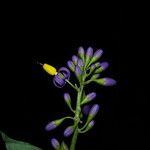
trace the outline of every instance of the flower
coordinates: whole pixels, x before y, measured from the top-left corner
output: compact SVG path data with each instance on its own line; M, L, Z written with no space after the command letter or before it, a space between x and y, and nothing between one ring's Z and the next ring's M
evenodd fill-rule
M70 76L70 71L65 67L61 67L58 71L58 73L55 67L54 69L54 67L50 65L45 63L46 64L39 63L38 61L38 64L42 65L43 69L49 74L54 76L53 81L54 85L59 88L62 88L66 83L65 79L66 81L66 79L69 80Z
M75 70L75 66L73 62L69 60L67 63L67 67L68 66L70 70L74 72Z
M73 132L74 130L73 126L70 126L66 128L64 132L64 136L66 137L70 136Z
M75 55L73 55L72 58L73 63L76 65L77 65L78 59L79 58Z
M85 104L91 101L96 97L96 93L94 92L90 93L89 93L81 103L81 104Z
M58 71L57 75L55 75L54 79L53 77L53 82L56 87L61 88L66 84L66 80L65 82L66 78L68 81L70 77L70 71L65 67L61 67Z
M51 140L51 145L52 145L54 149L59 149L60 147L60 145L57 139L53 138Z
M78 54L83 61L85 60L85 53L83 47L79 47L78 52Z
M116 85L116 81L114 79L106 77L107 78L102 78L94 80L95 82L101 85L106 86L111 86Z

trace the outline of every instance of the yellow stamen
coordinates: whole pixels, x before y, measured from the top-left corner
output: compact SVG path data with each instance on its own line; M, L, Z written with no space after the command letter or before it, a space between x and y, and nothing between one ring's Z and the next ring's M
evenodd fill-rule
M53 75L57 75L57 71L56 68L55 68L52 66L48 64L44 64L43 67L43 68L48 74Z

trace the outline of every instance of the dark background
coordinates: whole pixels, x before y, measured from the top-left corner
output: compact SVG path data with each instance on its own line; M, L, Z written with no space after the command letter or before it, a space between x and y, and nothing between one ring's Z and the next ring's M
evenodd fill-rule
M67 125L71 124L71 122L65 123L55 131L48 133L43 129L48 122L70 113L63 99L63 93L67 91L74 95L73 91L67 85L61 89L57 89L52 83L52 77L45 73L40 66L36 65L36 61L45 62L59 68L62 66L66 66L66 62L70 59L73 54L77 54L77 47L82 46L86 49L90 46L96 49L101 48L105 51L101 61L108 61L111 65L103 75L115 78L117 81L117 85L111 88L101 87L93 84L89 87L89 91L96 91L98 96L95 102L101 105L101 109L96 119L96 124L94 128L84 135L80 135L77 144L77 149L97 150L98 149L105 150L112 149L147 148L148 142L148 134L149 130L148 121L149 116L148 109L148 98L146 94L147 89L146 85L148 81L146 70L146 48L144 48L143 36L144 28L139 25L139 14L127 9L123 7L101 7L99 8L86 8L86 11L81 8L76 7L67 11L61 11L57 12L58 9L54 11L44 10L34 11L27 16L26 11L19 15L20 11L13 13L9 13L4 23L3 50L3 54L1 54L1 78L0 125L0 129L12 138L28 142L45 149L51 149L50 140L53 136L63 141L63 131ZM69 143L69 139L64 139Z

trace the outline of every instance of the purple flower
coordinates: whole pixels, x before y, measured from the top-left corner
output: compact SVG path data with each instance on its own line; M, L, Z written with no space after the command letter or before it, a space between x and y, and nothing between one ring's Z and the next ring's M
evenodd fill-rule
M73 126L70 126L66 128L64 132L64 136L66 137L70 136L73 132L74 130Z
M66 78L68 81L70 77L70 71L65 67L61 67L58 71L57 75L55 75L54 79L53 77L53 82L56 87L61 88L66 84L66 80L65 82Z
M90 110L89 115L93 117L98 113L99 109L99 105L98 104L94 104L92 108Z
M82 72L79 66L76 66L75 69L75 74L78 78L82 73Z
M94 92L90 93L87 95L87 100L89 101L93 100L96 96L96 93Z
M90 63L94 63L96 61L102 56L103 52L103 51L104 50L101 49L97 50L94 54Z
M50 131L56 128L57 126L55 122L56 121L54 121L50 122L50 123L46 125L45 129L46 131Z
M78 52L78 54L83 61L85 60L85 53L83 47L79 47Z
M64 100L67 101L71 101L71 97L70 97L69 93L64 93Z
M108 62L102 62L100 65L103 70L106 70L108 68L109 64Z
M102 78L95 80L94 81L99 84L105 86L111 86L116 85L116 81L114 79L106 77L107 78Z
M80 68L83 69L84 64L82 60L80 59L79 58L77 63Z
M51 146L52 144L53 148L57 149L61 146L60 145L57 139L53 138L51 140Z
M72 59L73 63L76 65L77 65L78 59L78 57L74 55L73 54Z
M93 55L93 48L89 47L87 50L86 55L86 59L87 57L91 58Z
M75 70L75 66L73 62L72 61L68 61L67 63L67 67L68 66L70 70L74 72Z
M84 100L80 103L82 104L85 104L91 101L96 97L96 93L94 92L90 93L84 98L86 99L82 99Z

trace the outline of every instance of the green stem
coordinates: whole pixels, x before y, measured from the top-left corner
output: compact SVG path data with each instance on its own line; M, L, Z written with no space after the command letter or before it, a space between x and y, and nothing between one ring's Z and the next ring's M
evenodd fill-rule
M69 80L66 79L65 81L73 88L78 91L78 88L72 84Z
M84 85L83 87L82 83L78 92L77 99L76 109L75 114L75 119L74 123L75 129L71 144L70 150L75 150L76 143L77 141L77 137L79 132L78 131L78 125L80 121L80 115L81 109L80 104L82 97Z

